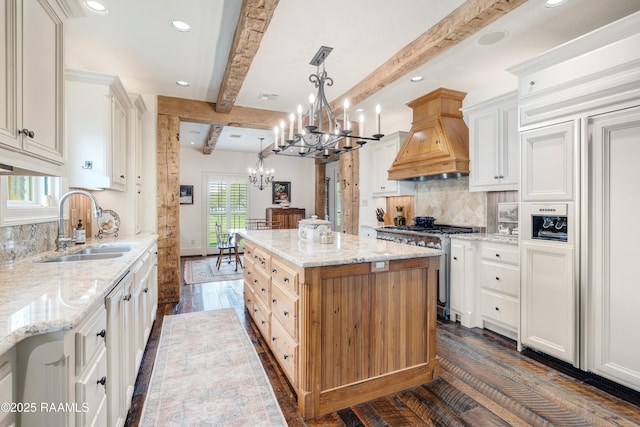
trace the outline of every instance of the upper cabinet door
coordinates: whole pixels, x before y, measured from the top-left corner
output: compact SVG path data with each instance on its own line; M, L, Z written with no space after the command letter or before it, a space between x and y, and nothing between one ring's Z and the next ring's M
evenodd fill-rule
M65 158L63 132L63 62L63 22L57 9L48 0L5 0L0 6L0 156L5 164L49 175L65 175Z
M522 150L521 201L525 202L534 201L572 201L574 196L574 177L576 150L576 143L575 126L574 122L566 122L525 132L521 134L522 141L521 146Z
M62 128L63 96L63 73L64 69L63 48L63 23L52 7L45 1L27 0L22 2L22 49L20 53L22 57L22 128L34 132L23 136L23 146L24 150L57 163L64 164L64 153Z

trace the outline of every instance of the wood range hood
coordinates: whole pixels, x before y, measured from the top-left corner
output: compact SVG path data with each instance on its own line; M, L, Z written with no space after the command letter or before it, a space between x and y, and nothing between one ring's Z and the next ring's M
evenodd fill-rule
M388 171L388 179L399 180L412 180L419 181L423 180L464 176L469 174L469 130L462 118L462 101L467 93L444 88L440 88L406 104L413 109L413 117L412 128Z

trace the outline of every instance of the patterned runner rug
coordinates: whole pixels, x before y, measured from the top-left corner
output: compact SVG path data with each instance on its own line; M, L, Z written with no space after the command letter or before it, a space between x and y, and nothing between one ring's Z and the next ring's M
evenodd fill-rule
M165 316L152 375L141 416L141 426L263 426L287 426L286 422L258 356L234 309L230 308L217 310Z
M235 270L235 260L230 263L224 257L219 271L216 267L217 256L207 258L192 260L186 260L184 267L184 284L194 284L221 281L243 279L243 269L238 264L237 273ZM244 266L243 256L241 256L242 263Z

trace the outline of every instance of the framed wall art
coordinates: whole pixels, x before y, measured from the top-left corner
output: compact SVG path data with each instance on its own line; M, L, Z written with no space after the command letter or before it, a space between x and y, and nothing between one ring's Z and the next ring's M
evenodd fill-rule
M194 186L192 185L180 185L180 204L193 204L193 190Z
M282 202L291 202L291 183L282 181L274 181L272 185L272 200L273 204L279 204Z

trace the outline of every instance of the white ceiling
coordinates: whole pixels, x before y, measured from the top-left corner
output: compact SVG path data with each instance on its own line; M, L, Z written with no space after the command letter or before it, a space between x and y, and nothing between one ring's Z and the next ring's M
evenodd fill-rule
M305 102L313 88L307 77L316 70L308 63L321 45L334 47L324 64L335 85L326 89L329 101L335 100L401 49L464 2L460 0L321 0L280 0L271 22L236 100L236 105L292 113L297 105ZM100 0L111 12L104 17L87 12L85 17L70 20L67 26L66 57L68 68L86 69L119 75L127 90L145 95L161 95L216 102L242 0ZM352 108L361 108L371 117L376 104L382 105L382 132L386 133L409 128L412 111L404 104L441 86L472 93L476 96L515 89L516 80L506 69L547 50L640 9L639 0L569 0L564 6L545 8L543 0L530 0L471 37ZM270 131L224 127L215 150L259 151L259 137L265 137L265 147L274 140ZM207 125L184 123L181 129L181 144L200 150L208 131ZM484 46L477 43L481 36L496 30L506 31L507 37L498 43ZM193 27L189 33L178 33L169 26L172 19L182 19ZM260 93L277 94L277 100L261 100ZM408 77L422 74L424 81L410 84ZM190 86L185 88L175 85L176 80L190 81Z

